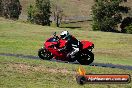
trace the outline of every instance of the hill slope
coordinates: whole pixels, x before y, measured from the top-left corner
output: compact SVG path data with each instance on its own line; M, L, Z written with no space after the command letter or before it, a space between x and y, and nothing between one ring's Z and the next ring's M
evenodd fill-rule
M38 88L131 88L132 84L132 83L128 84L87 84L83 86L81 86L76 83L76 79L77 71L79 67L79 65L68 64L53 62L44 61L38 60L26 59L10 57L6 57L0 56L0 88ZM95 67L87 66L82 66L86 69L87 73L100 74L131 74L132 76L132 71L128 70L124 70L108 68L102 68L94 66Z
M63 9L64 13L64 15L68 17L74 16L78 16L81 17L79 16L83 17L84 16L89 17L91 13L90 11L92 6L93 6L94 2L94 0L51 0L51 4L55 4L56 3ZM20 0L22 7L23 7L22 12L22 17L24 17L27 13L27 8L30 4L34 4L35 2L35 0ZM122 5L126 6L130 6L128 7L132 8L132 0L126 0L129 2L122 3ZM54 8L53 6L52 9Z
M90 11L91 7L92 6L94 1L92 0L51 0L51 5L56 3L64 10L64 14L67 16L89 16L90 15ZM30 4L34 4L35 2L35 0L20 0L22 7L23 7L22 14L23 15L27 14L27 8ZM53 10L53 7L52 8Z
M79 65L63 63L45 61L43 60L35 60L29 59L19 58L8 56L0 56L0 88L16 88L20 87L25 88L98 88L106 88L110 87L115 88L130 88L132 85L132 83L128 84L90 84L82 86L81 86L76 83L75 76L76 76ZM37 56L37 52L40 47L42 46L44 41L51 36L51 34L55 31L59 32L63 30L61 29L43 26L28 24L20 22L13 21L0 18L0 53L8 53L17 54L30 55ZM79 39L87 39L92 41L95 43L95 47L94 51L95 55L95 62L100 62L118 64L131 65L132 59L131 60L132 54L132 35L126 34L107 33L99 32L95 32L78 30L74 29L76 30L65 29L68 30ZM83 66L86 70L88 73L105 74L123 74L127 73L132 75L132 71L130 70L125 70L110 68L105 68L94 66L95 67L89 66Z
M45 27L37 25L27 24L24 23L7 20L0 18L0 43L1 47L0 49L0 53L12 53L17 54L32 55L37 56L37 52L39 48L43 46L43 42L52 35L52 33L56 31L58 34L63 30L70 30L68 31L80 40L87 40L92 41L95 45L94 54L95 52L95 62L110 63L115 64L132 65L131 63L132 61L131 56L132 58L132 35L130 34L111 33L101 32L85 31L87 30L68 29L54 28L45 26Z

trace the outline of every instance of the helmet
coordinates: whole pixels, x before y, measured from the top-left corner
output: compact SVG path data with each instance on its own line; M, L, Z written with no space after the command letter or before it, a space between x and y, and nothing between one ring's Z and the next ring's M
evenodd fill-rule
M67 31L62 31L60 35L60 38L65 39L69 36L69 32Z

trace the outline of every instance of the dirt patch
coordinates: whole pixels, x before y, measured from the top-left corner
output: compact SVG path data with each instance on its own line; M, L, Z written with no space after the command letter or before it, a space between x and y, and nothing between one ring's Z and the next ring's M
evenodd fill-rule
M63 69L57 68L52 68L41 66L34 65L30 65L22 63L8 63L9 68L15 70L20 73L27 74L32 72L36 72L49 73L53 73L58 74L56 73L67 74L76 74L76 72L74 71L68 71L67 69L61 68Z
M27 74L31 72L30 70L31 68L32 67L26 64L16 63L6 63L8 64L8 68L16 71L20 73Z
M55 74L59 73L66 74L76 74L76 72L72 71L68 71L68 70L64 68L60 69L62 68L53 68L41 66L34 66L36 67L32 67L34 71L43 72L49 72L47 73L51 72L49 73L55 73Z

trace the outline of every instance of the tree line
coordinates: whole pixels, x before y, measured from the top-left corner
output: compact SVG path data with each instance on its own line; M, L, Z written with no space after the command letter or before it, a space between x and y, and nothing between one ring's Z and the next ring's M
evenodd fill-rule
M132 17L127 17L123 18L123 14L126 13L128 13L130 9L129 7L123 6L121 5L122 1L124 3L128 1L126 0L95 0L95 3L92 8L92 12L93 22L92 26L93 30L97 30L111 32L117 32L128 33L132 33ZM28 10L28 19L27 19L29 22L41 25L46 25L50 26L51 22L51 12L53 15L53 19L56 24L57 27L59 27L62 20L63 14L63 10L58 4L54 4L49 1L51 0L36 0L35 3L36 4L32 4L27 8ZM20 0L0 0L0 16L3 17L10 19L16 20L19 19L19 15L21 14L22 7L19 1ZM51 11L51 6L55 8ZM121 30L119 31L118 29L120 26Z
M127 0L95 0L95 3L93 7L92 6L93 18L93 26L92 24L93 30L107 31L105 32L109 31L107 32L115 32L128 33L132 33L132 17L127 17L123 18L123 14L125 13L126 14L129 12L130 8L126 6L124 6L121 4L127 2ZM118 29L120 26L121 30L119 31Z
M28 19L27 19L29 22L41 25L44 25L42 26L46 25L50 26L50 25L52 21L50 20L51 14L52 13L54 14L53 17L57 27L59 27L61 22L63 13L63 9L61 9L61 7L57 4L52 4L52 5L55 9L51 12L51 4L50 0L35 0L35 4L31 4L27 9L28 9L28 16L27 14ZM17 20L18 20L21 13L22 7L19 0L0 0L0 17L4 17L8 19Z
M17 20L18 19L20 14L21 14L22 6L20 4L19 0L0 0L0 16L3 17L10 19Z

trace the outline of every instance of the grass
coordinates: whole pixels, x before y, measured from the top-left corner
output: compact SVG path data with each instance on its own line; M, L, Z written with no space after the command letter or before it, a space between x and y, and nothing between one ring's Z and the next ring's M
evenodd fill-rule
M37 52L40 47L43 46L43 42L48 38L49 38L54 31L59 32L63 30L68 30L80 40L85 39L94 42L95 46L94 52L95 56L95 62L108 63L127 65L131 65L132 59L131 60L132 54L132 35L128 34L124 34L110 33L101 32L95 31L97 32L83 30L75 29L74 30L68 29L54 28L52 27L35 25L27 23L15 21L7 20L0 18L0 53L5 53L20 54L37 56ZM83 86L78 85L76 82L75 76L76 76L79 65L63 63L45 61L43 60L37 60L27 59L12 57L0 56L0 88L131 88L132 84L132 83L126 84L87 84ZM130 70L126 70L107 68L98 67L94 66L95 67L87 66L82 66L86 69L87 73L100 74L127 74L125 73L132 75L132 71Z
M90 16L91 12L91 7L93 6L94 2L94 0L51 0L51 5L53 4L54 4L58 3L56 4L63 9L64 17L64 18L66 17L77 16L81 17L80 16L82 17L85 16L87 16L85 17ZM34 4L35 0L20 0L20 2L22 6L22 11L21 18L24 19L26 18L27 12L27 8L30 4ZM132 3L131 0L126 0L128 1L124 3L120 3L125 6L129 6L130 8L132 7ZM53 11L54 7L52 6L51 7Z
M25 59L12 57L8 57L0 56L0 88L131 88L132 84L132 83L126 84L87 84L83 86L77 84L75 76L77 75L77 71L76 70L78 69L79 65L54 62L53 62L38 60ZM109 68L96 67L86 66L82 66L86 69L87 73L106 74L127 74L125 73L130 74L132 75L132 71L128 70L115 69Z
M79 24L79 23L64 25L64 27L67 26L76 27L76 25L83 26L81 25L85 26L88 30L82 30L85 28L75 29L56 28L44 26L46 27L36 25L28 24L21 22L6 20L2 18L0 18L0 53L5 53L20 54L37 56L37 52L40 47L43 46L43 42L48 38L49 38L54 31L58 32L58 33L62 31L63 30L68 30L80 40L85 39L94 42L95 46L94 52L95 56L95 61L93 62L108 63L126 65L131 65L132 67L132 35L128 34L111 33L87 31L91 28L86 24L88 23ZM35 60L12 57L10 57L0 56L0 88L130 88L132 87L132 83L128 84L89 84L82 86L81 86L76 83L75 76L77 74L76 70L78 69L79 65L54 62L45 61L41 60ZM66 15L69 16L87 16L90 14L89 11L93 2L93 0L60 0L58 1L63 7ZM132 71L130 70L126 70L107 68L86 66L82 66L86 69L87 73L106 74L127 74L125 73L132 75ZM35 0L20 0L23 6L22 15L26 15L26 10L27 6ZM88 4L86 3L90 3L90 5Z
M93 4L94 4L94 0L50 0L51 2L51 4L56 4L57 2L57 6L58 5L63 9L64 13L64 14L66 17L73 16L88 16L92 13L90 11ZM21 4L23 8L22 11L22 15L26 15L27 13L27 8L30 4L34 4L35 2L35 0L20 0ZM126 1L128 2L122 3L122 5L132 7L132 3L131 0ZM52 7L51 5L52 9L54 9L53 5Z
M69 28L74 29L87 30L85 31L90 30L91 32L92 28L91 26L92 22L90 21L86 21L82 22L77 22L69 23L65 24L67 23L63 23L59 26L62 28Z
M54 4L58 3L56 4L58 5L63 9L65 16L81 16L79 15L84 16L89 16L90 15L90 11L91 7L92 6L94 1L92 0L51 0L51 5ZM23 8L22 11L22 15L26 15L27 13L27 8L30 4L34 4L35 2L35 0L20 0L21 4ZM53 10L55 8L51 6Z
M28 24L20 22L7 20L0 18L0 53L5 53L20 54L37 56L37 52L39 48L43 46L43 42L52 35L52 33L56 31L58 33L59 33L63 30L67 30L76 37L80 40L87 40L91 41L95 44L95 48L93 52L94 52L95 56L95 60L94 62L110 63L114 64L131 65L132 65L132 43L132 35L130 34L111 33L107 32L100 32L96 31L96 32L84 30L74 29L74 30L72 29L56 28L45 26L45 27L37 25Z
M52 5L55 4L57 4L59 7L63 9L63 20L68 19L71 17L77 17L77 18L82 17L87 17L89 18L92 13L91 14L91 9L94 3L94 0L50 0L51 2L51 9L52 13L54 12L52 11L56 8ZM22 12L20 16L20 19L25 20L27 20L27 9L30 4L34 4L35 2L35 0L20 0L20 2L22 6ZM91 27L91 22L82 22L80 23L64 24L62 24L62 27L77 28L81 27L82 28L86 30L92 30L88 28ZM132 4L130 0L127 1L129 2L122 3L122 5L132 7ZM74 18L75 19L70 21L76 21L76 19ZM124 16L126 16L129 14L124 14ZM51 13L52 17L53 17L53 14L52 15Z

